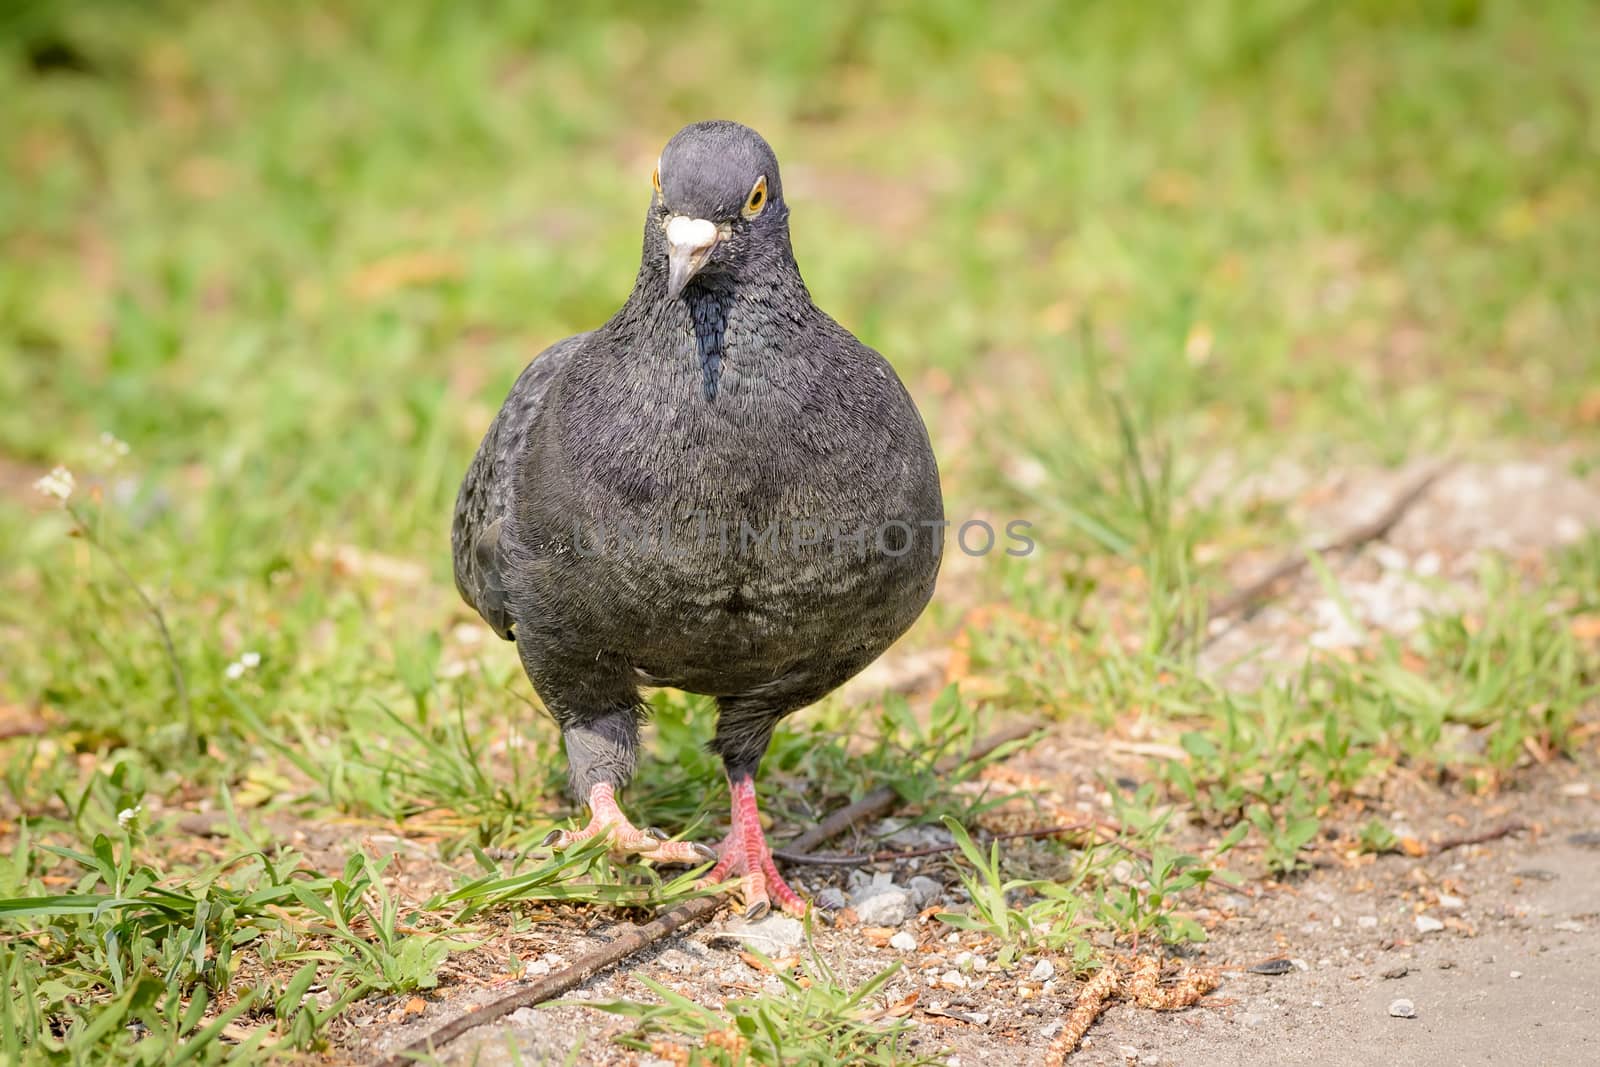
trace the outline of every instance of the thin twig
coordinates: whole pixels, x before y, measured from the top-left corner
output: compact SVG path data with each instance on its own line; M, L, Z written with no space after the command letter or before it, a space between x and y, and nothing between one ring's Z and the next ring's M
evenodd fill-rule
M1202 636L1201 645L1209 645L1274 598L1280 584L1296 576L1309 565L1310 555L1305 548L1298 548L1280 559L1258 578L1212 602L1206 610L1207 632ZM1385 509L1372 519L1354 526L1332 540L1311 549L1318 554L1352 553L1375 541L1383 539L1426 494L1436 482L1455 466L1455 460L1448 460L1431 467L1393 499ZM1190 634L1180 625L1169 640L1171 646L1180 646ZM1234 622L1214 633L1209 631L1209 622L1238 616Z
M1490 830L1474 834L1440 840L1429 849L1429 854L1438 854L1462 847L1486 843L1505 838L1527 829L1526 823L1514 820Z
M774 851L774 856L786 862L803 865L851 867L883 862L893 862L948 853L956 850L959 846L953 843L906 850L884 850L867 854L798 854L787 851ZM1040 839L1089 830L1099 830L1111 835L1113 839L1126 831L1119 825L1096 819L1084 819L1072 823L992 834L976 842L981 847L986 848L990 843L1020 839ZM1129 852L1144 857L1135 849L1122 845Z
M501 1018L521 1008L535 1006L576 988L589 978L679 930L709 918L722 905L723 897L700 897L667 910L648 923L627 928L613 940L568 967L450 1021L381 1061L379 1067L406 1067L468 1031ZM791 842L785 852L807 852L859 822L881 816L894 808L899 795L887 786L836 812ZM999 731L974 747L962 758L939 765L945 774L966 763L977 762L1005 745L1026 737L1039 727L1035 722Z

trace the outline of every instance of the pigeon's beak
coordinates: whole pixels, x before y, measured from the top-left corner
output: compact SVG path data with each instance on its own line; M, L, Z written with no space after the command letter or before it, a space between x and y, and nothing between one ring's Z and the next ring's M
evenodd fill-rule
M689 281L704 267L721 235L717 225L707 220L674 215L666 225L669 265L668 295L671 300L679 296Z

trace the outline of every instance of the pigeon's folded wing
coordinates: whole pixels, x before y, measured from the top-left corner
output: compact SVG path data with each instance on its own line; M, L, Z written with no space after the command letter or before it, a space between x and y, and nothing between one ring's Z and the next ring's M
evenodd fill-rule
M562 340L541 353L519 377L486 434L459 490L451 532L455 582L461 595L503 639L514 639L503 571L504 555L500 540L505 518L513 505L516 486L515 464L531 429L540 417L549 385L590 334L584 333Z

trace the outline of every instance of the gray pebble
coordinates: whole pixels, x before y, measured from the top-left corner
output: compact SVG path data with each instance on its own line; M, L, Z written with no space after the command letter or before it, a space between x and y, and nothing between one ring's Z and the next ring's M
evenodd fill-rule
M818 907L830 911L837 911L843 909L847 903L847 899L840 889L833 887L827 887L816 894L814 900Z
M800 921L787 916L774 914L766 917L757 922L749 922L738 918L731 920L723 930L714 935L713 939L721 941L735 941L770 956L798 947L804 940L804 926Z
M923 908L938 900L943 895L943 887L941 883L931 878L919 875L909 879L909 890L913 897L917 908Z
M1404 998L1400 998L1391 1002L1388 1008L1388 1016L1399 1018L1415 1018L1417 1014L1415 1006L1411 1000Z
M876 926L898 926L907 920L915 911L909 891L896 886L871 885L865 888L853 898L853 906L860 921L865 924Z

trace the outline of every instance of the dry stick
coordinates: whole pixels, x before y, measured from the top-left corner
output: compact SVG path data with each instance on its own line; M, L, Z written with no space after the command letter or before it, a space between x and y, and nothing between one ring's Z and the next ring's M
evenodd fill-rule
M419 1056L429 1054L473 1028L490 1023L521 1008L535 1006L578 987L595 974L683 928L707 919L723 904L722 896L697 898L667 910L648 923L628 928L613 940L564 969L450 1021L380 1062L379 1067L407 1067ZM789 844L788 852L806 852L848 829L857 822L885 814L894 807L899 794L885 786L833 814ZM940 769L947 773L964 763L979 761L1003 746L1026 737L1038 729L1038 723L1026 723L1000 731L974 747L963 759L941 764Z
M1447 460L1432 467L1404 490L1376 517L1349 529L1336 538L1314 549L1319 554L1353 552L1386 536L1441 477L1454 467L1455 461ZM1309 565L1309 553L1302 548L1282 558L1257 579L1214 601L1206 610L1207 622L1237 615L1245 617L1273 598L1274 589L1284 581L1297 575ZM1209 645L1233 628L1231 624L1216 632L1204 634L1201 645ZM1181 624L1176 630L1170 645L1181 645L1190 635Z
M891 862L937 855L955 851L959 846L951 843L909 850L884 850L867 854L832 855L828 854L799 854L786 851L773 853L776 857L793 864L850 867L882 862ZM976 843L982 848L994 842L1022 839L1040 839L1088 830L1098 830L1112 835L1112 840L1126 832L1124 828L1104 820L1084 819L1072 823L989 835ZM1143 858L1147 858L1137 850L1119 842L1119 847Z
M1507 837L1527 829L1526 823L1514 820L1496 828L1475 834L1441 840L1431 847L1428 854L1435 855L1461 847L1487 843Z

